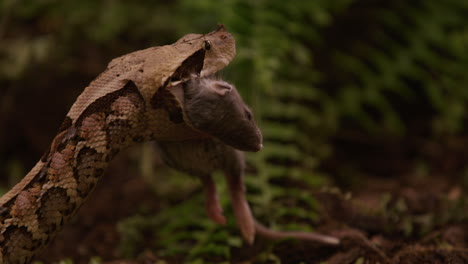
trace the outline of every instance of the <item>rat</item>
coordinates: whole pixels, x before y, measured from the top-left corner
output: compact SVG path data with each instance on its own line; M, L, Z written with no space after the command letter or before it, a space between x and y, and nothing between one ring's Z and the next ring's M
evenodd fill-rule
M259 151L262 147L262 134L255 121L252 112L233 85L224 81L210 77L193 78L175 88L174 93L184 106L184 114L188 123L196 129L211 136L205 138L180 141L161 141L157 143L163 160L167 165L175 169L200 178L204 188L206 199L206 209L209 217L218 224L225 224L226 220L222 212L212 175L214 171L221 170L225 175L235 217L243 238L252 245L256 234L272 239L295 238L303 240L310 240L332 245L339 245L339 240L333 237L309 232L300 232L274 231L260 224L254 217L245 196L245 188L243 180L245 169L244 151Z
M185 115L189 125L193 126L195 129L219 139L226 144L240 150L256 152L262 148L262 134L255 121L251 110L245 103L235 87L231 84L213 77L206 77L204 78L194 78L182 84L183 92L183 102Z

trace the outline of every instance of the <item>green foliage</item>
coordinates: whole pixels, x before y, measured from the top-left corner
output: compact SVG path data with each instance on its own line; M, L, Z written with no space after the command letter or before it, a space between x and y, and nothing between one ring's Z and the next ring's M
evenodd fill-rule
M6 0L0 3L0 54L0 80L20 79L25 73L27 69L38 63L56 63L56 67L59 72L80 71L81 65L72 60L74 55L79 54L86 57L95 55L92 51L97 51L98 57L94 58L99 63L105 63L114 57L138 49L171 43L179 37L178 24L179 18L176 14L176 7L168 2L146 0L142 1L96 1L90 0L78 1L24 1Z
M120 223L119 230L122 236L121 251L126 257L133 257L143 251L142 246L147 244L148 234L154 235L153 242L149 243L156 251L159 256L170 259L183 257L184 263L207 263L226 261L230 258L230 248L235 247L241 247L242 241L237 233L233 216L229 211L226 215L228 219L227 226L219 226L207 218L203 204L204 200L204 196L199 193L182 203L171 205L164 209L156 215L147 216L137 215L130 217ZM224 208L228 208L229 202L225 196L222 196L220 201ZM227 192L225 184L219 184L218 188L219 193L223 194ZM174 173L173 177L166 179L169 181L179 177L187 177L185 175ZM154 186L156 192L159 192L159 186ZM180 194L180 190L176 191Z
M328 137L338 127L342 127L342 119L352 118L367 130L383 129L404 134L408 122L405 111L413 110L410 104L418 104L414 107L428 107L435 111L431 117L432 129L435 134L456 133L462 132L468 96L465 89L467 78L465 72L468 61L466 16L467 6L465 2L452 0L443 2L413 1L372 2L360 1L312 1L283 4L277 1L236 1L222 2L206 0L194 3L190 1L181 2L181 8L203 14L216 13L211 22L222 21L235 33L239 48L238 56L232 67L232 77L258 110L264 106L282 111L283 107L277 102L265 102L264 97L274 95L272 100L303 99L310 111L299 110L298 115L304 115L315 125L301 129L308 131L320 130ZM267 125L262 123L264 130L268 130ZM263 104L257 104L260 97ZM265 109L265 114L273 114Z
M382 195L380 203L378 207L374 209L374 214L381 216L383 220L387 222L384 227L385 231L389 233L401 233L408 237L419 237L426 236L448 223L465 223L468 219L467 211L468 205L466 197L450 197L450 195L444 196L433 205L434 208L420 210L416 212L411 210L410 202L407 198L397 197L387 193ZM413 199L413 208L415 201Z
M368 2L364 1L296 1L292 2L235 0L227 1L199 0L201 1L179 1L179 14L198 13L200 18L180 23L182 31L190 31L195 26L208 29L216 22L222 22L235 35L238 47L238 56L224 74L235 83L254 109L264 135L265 142L263 151L248 156L249 163L255 168L255 174L247 174L248 200L253 204L255 215L263 220L268 219L274 228L286 229L290 223L295 229L312 230L311 226L319 217L316 213L319 207L310 193L310 187L324 185L326 181L316 170L322 161L334 152L329 140L336 132L346 128L350 121L365 131L385 131L403 136L413 121L407 114L416 107L423 108L415 118L429 119L432 136L463 132L468 96L465 88L467 79L465 72L467 61L468 31L466 13L468 5L462 1L433 2L419 1ZM204 226L203 215L199 215L197 233L187 232L192 239L189 247L179 250L190 252L188 259L217 255L224 260L229 258L227 247L213 248L207 245L219 245L213 230L221 231L210 225ZM169 234L191 229L193 222L173 216L171 226L165 225L164 231ZM433 222L426 219L407 218L405 232L411 232L412 226L418 222L427 229ZM174 252L184 245L178 238L163 245L164 251ZM190 201L169 210L176 211L192 206ZM404 209L396 207L393 215L400 215Z
M352 36L346 34L338 40L346 38L347 46L333 46L326 57L332 61L333 71L341 76L332 76L339 80L338 101L343 107L342 114L357 118L368 128L375 128L383 125L384 128L400 132L405 131L407 114L403 111L418 111L408 106L400 111L401 103L418 104L414 107L423 107L427 103L436 112L432 119L434 133L458 133L462 131L465 112L465 105L467 100L465 68L468 62L468 51L459 47L468 44L466 37L466 18L467 4L461 1L434 2L430 1L394 1L390 4L366 9L357 1L354 7L347 10L341 23L337 23L335 30L358 32ZM354 25L344 24L349 21L355 22ZM373 112L378 114L378 119L372 116Z
M51 63L58 73L81 71L93 76L113 57L136 49L170 43L187 32L206 32L213 29L216 23L223 23L235 36L238 48L236 60L221 74L236 85L253 108L264 135L265 142L263 151L248 156L249 165L254 168L246 176L248 199L253 205L255 215L275 228L286 229L292 225L297 229L310 230L319 217L319 207L309 190L329 183L319 172L323 161L334 153L334 146L330 142L337 134L356 129L366 133L385 133L392 136L405 136L413 130L424 137L441 138L466 132L468 68L468 2L464 0L430 1L419 0L413 1L322 0L308 1L253 0L143 1L23 1L5 0L0 5L0 85L7 87L9 82L22 79L29 70L40 64ZM184 260L193 263L229 261L231 247L239 247L241 243L230 210L226 210L229 221L228 227L219 227L207 220L203 208L201 195L195 195L190 200L180 203L168 202L157 216L145 214L130 217L118 227L123 237L121 250L126 257L141 254L143 245L167 258L179 258L187 253ZM180 195L181 189L171 195L172 187L183 185L183 191L193 191L193 185L181 180L182 176L172 174L163 181L152 180L146 166L142 173L161 194L169 199ZM457 214L465 205L455 203L445 218L459 220L467 216ZM386 212L391 219L405 213L404 203L398 203ZM0 95L0 114L10 108L8 92ZM402 220L404 233L412 234L415 219ZM435 219L421 219L421 225L428 229L438 224ZM281 263L273 253L268 252L258 257ZM84 56L94 68L76 64L79 56ZM144 232L153 232L154 240L148 246ZM10 171L22 171L14 162L15 157L8 157L12 162ZM143 160L154 158L152 154L145 153ZM221 203L228 208L229 201L224 198ZM167 170L155 176L167 175Z

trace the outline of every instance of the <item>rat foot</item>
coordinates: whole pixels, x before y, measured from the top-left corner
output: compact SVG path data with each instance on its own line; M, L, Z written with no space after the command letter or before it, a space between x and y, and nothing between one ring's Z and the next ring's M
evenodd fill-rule
M252 214L248 203L245 197L245 190L243 182L242 177L234 176L229 174L225 174L226 180L227 178L228 188L230 193L231 201L235 217L243 238L250 244L253 244L255 236L255 219Z
M245 190L242 177L234 177L231 175L226 174L227 181L231 197L232 204L237 223L245 240L250 244L252 244L254 240L255 234L273 240L277 240L289 238L305 241L312 241L330 245L337 245L341 242L337 238L312 232L292 231L276 231L268 228L257 221L252 214L248 203L245 196Z
M245 196L245 191L242 178L238 177L237 178L226 174L226 177L231 198L232 205L237 224L245 241L250 244L253 244L256 235L264 237L271 240L278 240L291 238L303 241L311 241L329 245L339 245L341 241L337 238L312 232L292 231L279 231L273 230L263 225L256 220L252 214L248 203ZM214 222L225 225L226 220L222 212L222 208L219 202L215 184L211 176L204 176L202 180L206 198L206 207L208 215Z
M242 236L249 244L253 244L255 233L255 220L252 215L248 203L245 199L244 190L243 186L228 179L229 191L230 191L233 209L237 224L241 232ZM209 217L215 222L223 225L227 222L222 212L222 208L219 202L215 184L211 176L208 175L201 178L206 198L206 210Z
M256 228L255 227L255 220L252 214L248 203L245 199L245 195L238 193L231 193L231 197L233 209L237 224L241 232L242 236L249 244L253 244L254 241Z
M205 192L206 202L206 210L209 217L215 222L219 224L224 225L226 224L226 219L224 215L223 214L223 210L220 204L218 194L217 196L216 186L211 176L207 174L207 176L201 178Z

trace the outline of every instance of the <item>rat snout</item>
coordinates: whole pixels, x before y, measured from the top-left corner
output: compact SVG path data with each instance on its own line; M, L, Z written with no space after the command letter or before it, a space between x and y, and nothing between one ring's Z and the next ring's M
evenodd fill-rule
M261 144L257 145L254 149L250 150L253 152L257 152L259 151L263 148L263 144Z
M253 145L249 145L233 146L236 148L243 151L252 152L256 152L260 151L263 147L263 144L251 144Z
M262 140L262 136L261 132L259 130L255 131L251 131L251 133L242 133L235 137L229 136L224 138L220 138L223 142L239 150L243 151L252 152L256 152L260 151L263 147Z
M257 149L255 152L260 151L263 147L263 137L261 132L260 129L257 128L257 136L258 140Z
M260 130L258 129L256 129L255 134L252 138L251 142L253 143L248 151L256 152L260 151L263 147L263 143L262 145L263 139L262 134Z

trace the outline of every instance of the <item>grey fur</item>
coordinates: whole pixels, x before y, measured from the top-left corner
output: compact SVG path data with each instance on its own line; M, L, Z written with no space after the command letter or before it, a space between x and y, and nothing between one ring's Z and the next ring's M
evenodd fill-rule
M252 112L244 102L234 86L224 81L211 78L194 78L183 84L184 96L184 107L185 113L190 123L197 129L219 139L226 144L243 151L259 151L262 147L262 135L253 117Z

